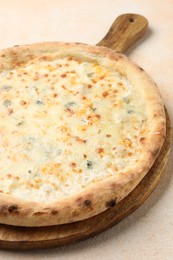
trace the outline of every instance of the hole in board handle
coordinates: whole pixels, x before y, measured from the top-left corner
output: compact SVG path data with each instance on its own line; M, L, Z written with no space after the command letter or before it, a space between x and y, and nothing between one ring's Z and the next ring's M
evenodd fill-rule
M129 22L131 23L135 22L135 20L132 16L130 19L129 17Z

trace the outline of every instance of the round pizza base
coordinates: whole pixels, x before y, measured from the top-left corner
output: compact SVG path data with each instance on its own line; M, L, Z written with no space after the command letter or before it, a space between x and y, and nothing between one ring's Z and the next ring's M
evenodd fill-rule
M156 187L164 171L168 158L170 149L172 134L171 130L171 126L169 118L168 113L166 113L167 119L167 133L165 141L160 153L155 162L153 166L148 173L134 190L125 198L121 201L113 208L111 208L100 214L91 218L81 221L68 224L46 227L18 227L0 224L0 248L11 249L37 249L55 247L66 245L86 239L98 234L106 230L119 222L125 218L141 205L147 198Z

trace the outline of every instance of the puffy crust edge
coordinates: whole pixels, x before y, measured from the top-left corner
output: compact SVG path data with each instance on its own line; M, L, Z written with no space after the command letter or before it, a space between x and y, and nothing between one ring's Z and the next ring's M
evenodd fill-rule
M4 50L0 51L0 70L13 68L16 66L20 66L28 61L46 53L53 54L58 50L61 55L68 49L74 53L79 52L100 57L108 57L108 66L113 66L128 78L134 86L142 85L141 94L145 96L148 110L148 126L150 129L148 136L141 141L143 149L143 155L141 159L134 168L125 173L110 177L91 185L80 193L58 202L49 204L41 204L33 202L22 201L5 194L1 194L0 201L0 223L21 226L45 226L69 223L82 220L93 216L102 212L108 208L114 206L131 192L148 172L158 155L164 141L166 132L166 122L164 109L164 105L157 87L153 80L137 65L132 62L124 55L113 51L107 48L74 43L67 43L53 42L49 43L39 43L21 46L17 46Z

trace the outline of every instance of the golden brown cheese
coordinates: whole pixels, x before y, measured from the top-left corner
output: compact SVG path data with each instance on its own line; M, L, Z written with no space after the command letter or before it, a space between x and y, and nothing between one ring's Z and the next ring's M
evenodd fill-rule
M123 75L113 70L108 69L94 61L84 61L73 57L51 58L43 56L36 61L31 61L21 67L7 71L3 71L0 75L0 147L1 154L0 161L0 191L24 200L40 202L44 201L51 202L73 195L76 191L81 191L90 184L106 177L125 172L139 160L141 152L140 140L146 133L145 124L146 118L144 101L140 94Z

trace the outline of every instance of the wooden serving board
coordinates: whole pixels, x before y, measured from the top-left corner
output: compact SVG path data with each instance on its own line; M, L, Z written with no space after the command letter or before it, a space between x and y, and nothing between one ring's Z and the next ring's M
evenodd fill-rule
M172 136L171 127L168 113L165 108L167 121L167 132L165 141L159 155L154 164L148 173L135 189L125 198L121 201L113 208L111 208L100 214L89 219L73 223L47 227L18 227L0 224L0 248L11 249L35 249L55 247L65 245L86 239L106 230L121 221L141 205L156 187L164 171L168 159ZM143 35L146 30L148 22L144 17L133 14L127 14L125 15L119 16L112 26L110 30L103 40L98 43L98 45L106 46L119 51L124 51Z

